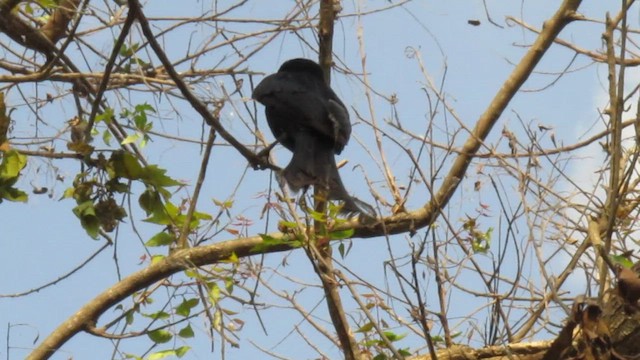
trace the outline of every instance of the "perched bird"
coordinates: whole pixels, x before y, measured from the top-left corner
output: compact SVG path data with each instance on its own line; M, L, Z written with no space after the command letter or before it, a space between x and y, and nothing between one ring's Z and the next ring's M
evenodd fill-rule
M282 172L281 176L294 192L312 186L326 188L329 199L344 201L342 213L358 213L366 217L375 218L375 212L371 206L349 195L342 182L336 164L334 154L340 154L349 140L351 129L348 112L345 106L326 82L322 68L316 63L307 59L298 58L289 60L282 64L277 73L268 76L260 82L253 92L252 97L266 107L265 112L268 124L277 141L293 153L291 161Z

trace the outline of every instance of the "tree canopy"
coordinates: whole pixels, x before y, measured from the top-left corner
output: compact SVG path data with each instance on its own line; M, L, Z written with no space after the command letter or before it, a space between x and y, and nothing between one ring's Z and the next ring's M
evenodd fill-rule
M637 355L639 280L637 273L638 162L638 4L634 1L586 2L575 0L495 4L490 2L344 1L339 0L168 2L62 0L52 1L0 0L0 190L1 242L0 321L6 325L6 358L75 358L158 359L166 357L273 358L313 359L464 358L625 359ZM318 189L294 193L278 178L291 153L278 144L267 156L260 152L274 142L261 105L250 97L254 87L288 59L300 57L316 61L348 110L352 125L351 139L338 158L346 190L376 208L376 220L343 216L339 202L326 201Z

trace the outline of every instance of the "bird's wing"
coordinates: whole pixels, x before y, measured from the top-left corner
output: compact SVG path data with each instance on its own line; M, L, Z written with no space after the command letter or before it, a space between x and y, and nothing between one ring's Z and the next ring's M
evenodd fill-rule
M329 119L332 123L334 132L333 136L336 144L335 151L339 154L347 143L351 133L351 125L349 119L349 115L347 110L336 96L336 100L329 99L328 104L328 115Z
M285 72L271 75L265 78L254 90L252 97L266 106L271 107L282 116L286 114L287 119L280 119L293 127L305 127L321 135L330 139L336 143L336 150L343 148L350 133L350 127L347 110L340 102L330 99L336 95L328 92L325 85L310 77L289 74Z

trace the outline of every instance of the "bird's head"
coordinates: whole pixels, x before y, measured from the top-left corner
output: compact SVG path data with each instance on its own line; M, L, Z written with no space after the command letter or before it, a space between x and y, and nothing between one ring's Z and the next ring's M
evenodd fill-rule
M296 72L310 74L319 79L323 79L321 80L324 81L324 74L322 68L315 62L311 60L303 58L297 58L286 61L282 64L278 71L279 72L287 72L294 73Z

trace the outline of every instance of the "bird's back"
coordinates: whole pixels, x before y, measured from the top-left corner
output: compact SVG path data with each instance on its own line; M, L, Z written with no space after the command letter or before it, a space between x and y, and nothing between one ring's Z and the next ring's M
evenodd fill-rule
M322 138L326 142L331 144L336 153L340 153L346 144L350 135L351 127L346 109L334 92L324 82L323 78L318 78L315 74L302 71L281 71L268 76L255 88L252 97L266 106L267 121L275 137L279 139L284 146L292 150L294 146L295 135L301 132L306 132Z

